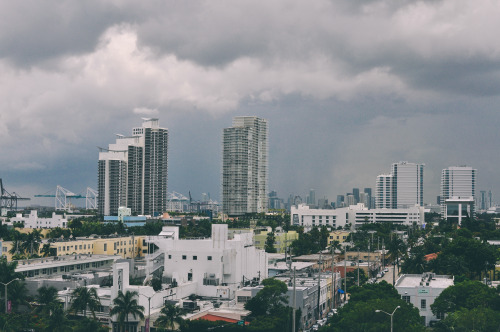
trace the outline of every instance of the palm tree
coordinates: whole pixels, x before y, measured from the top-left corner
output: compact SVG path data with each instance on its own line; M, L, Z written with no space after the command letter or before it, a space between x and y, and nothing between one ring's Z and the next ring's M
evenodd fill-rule
M14 310L15 311L16 311L19 305L28 305L27 297L28 291L26 287L26 285L24 281L17 281L12 283L9 287L8 294L11 299L12 306Z
M96 319L95 311L98 310L101 304L96 290L95 288L79 287L73 291L72 296L72 302L71 306L70 311L74 311L75 315L79 310L83 311L84 317L87 317L87 308L89 308L91 312L94 319Z
M45 243L42 248L41 252L43 257L49 257L54 255L52 255L53 249L52 251L51 244L49 243Z
M166 304L161 310L160 315L155 322L155 326L161 327L162 328L169 329L173 330L175 327L174 322L178 322L178 323L182 322L181 313L182 315L182 310L178 307L171 304Z
M117 315L119 327L125 327L125 321L128 328L129 315L132 315L135 319L137 315L140 319L144 319L144 307L139 305L137 300L138 294L136 291L128 291L124 294L120 290L118 295L113 301L113 306L110 311L110 316Z
M23 255L24 254L24 250L22 245L25 237L27 236L25 235L16 230L13 230L11 234L12 240L12 246L10 250L9 251L10 254L18 256L19 254Z
M42 235L41 230L36 229L32 229L34 230L28 234L27 235L21 246L25 252L29 252L31 257L32 256L36 253L37 255L41 243Z
M47 307L47 311L48 315L42 317L42 324L46 327L42 330L49 332L50 331L60 331L58 332L72 331L69 320L68 319L61 304L56 302L50 303Z
M58 292L56 288L52 287L43 286L37 290L38 293L35 297L36 303L37 301L39 307L35 308L35 313L40 313L44 315L46 314L50 314L50 307L55 304L59 304L58 297Z

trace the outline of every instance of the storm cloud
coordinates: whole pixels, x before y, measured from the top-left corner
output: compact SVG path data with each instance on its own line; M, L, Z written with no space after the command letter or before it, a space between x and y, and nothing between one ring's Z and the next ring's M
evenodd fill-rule
M317 188L317 197L327 196L331 199L353 187L373 187L378 173L390 171L390 164L402 160L425 163L425 202L433 202L438 193L441 168L465 164L478 168L479 188L498 192L498 137L500 81L500 46L495 31L500 31L500 4L496 1L394 1L390 0L346 1L148 1L45 1L1 2L0 10L0 175L8 189L27 195L48 191L59 184L76 192L95 185L97 178L97 146L105 146L113 141L115 133L129 134L145 115L159 117L161 125L170 129L169 172L169 191L192 192L195 198L206 191L218 200L220 192L221 144L222 128L230 126L232 117L238 115L257 115L270 120L270 189L284 197L291 193L303 194L310 188Z

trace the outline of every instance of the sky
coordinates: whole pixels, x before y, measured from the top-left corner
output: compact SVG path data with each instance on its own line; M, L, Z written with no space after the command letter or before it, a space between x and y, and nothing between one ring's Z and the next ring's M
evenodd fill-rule
M491 0L385 0L161 1L93 1L0 1L0 175L7 190L28 197L38 194L55 192L55 186L60 185L76 193L84 193L87 187L96 188L98 149L115 141L115 134L130 135L132 128L140 126L143 117L159 117L161 126L169 129L169 168L168 189L200 199L203 192L220 201L222 128L230 127L234 116L255 115L269 120L269 188L285 199L291 193L305 197L311 187L316 190L316 198L327 197L331 200L355 187L375 187L376 175L390 172L391 163L402 161L424 163L424 201L433 204L439 192L441 170L449 166L468 165L478 169L477 190L492 190L495 201L499 196L500 52L500 2ZM31 203L52 204L48 199L33 199Z

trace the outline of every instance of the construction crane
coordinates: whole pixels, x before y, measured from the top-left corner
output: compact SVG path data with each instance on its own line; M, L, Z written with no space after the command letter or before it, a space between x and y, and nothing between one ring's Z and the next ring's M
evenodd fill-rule
M76 194L61 186L57 185L55 194L43 194L35 195L35 197L55 197L55 209L62 211L72 212L74 206L71 202L72 199L79 199L86 198L86 209L96 209L97 205L97 192L88 186L87 191L87 195L83 196L79 194Z
M2 180L0 177L0 214L4 209L9 210L16 210L17 212L18 205L18 201L24 200L22 201L30 200L30 198L25 198L21 197L17 194L14 192L11 194L7 191L4 189Z

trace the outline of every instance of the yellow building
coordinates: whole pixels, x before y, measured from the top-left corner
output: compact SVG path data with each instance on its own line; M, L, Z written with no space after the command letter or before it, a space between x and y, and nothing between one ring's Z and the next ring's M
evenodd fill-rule
M147 252L147 246L144 242L145 236L134 236L132 241L132 236L127 237L108 238L90 239L81 239L69 241L61 241L51 243L51 247L55 250L56 256L61 256L73 254L84 254L107 255L119 255L124 258L143 257ZM8 261L12 261L12 255L9 251L11 250L13 243L12 241L1 241L2 249L2 255L6 257ZM44 242L39 247L38 255L41 255L41 252Z
M336 230L329 233L328 244L330 246L332 242L337 241L340 243L344 243L342 242L346 241L347 237L350 233L349 231L341 230Z
M278 253L285 253L287 243L289 247L293 241L298 239L300 237L296 231L289 231L287 232L274 232L275 238L274 247ZM264 230L254 234L254 244L256 248L260 249L264 249L268 234L268 233L272 232L270 228L268 230Z
M147 252L147 245L144 241L145 237L143 236L131 236L127 237L114 238L100 239L94 239L94 254L115 255L119 255L124 258L143 257Z

